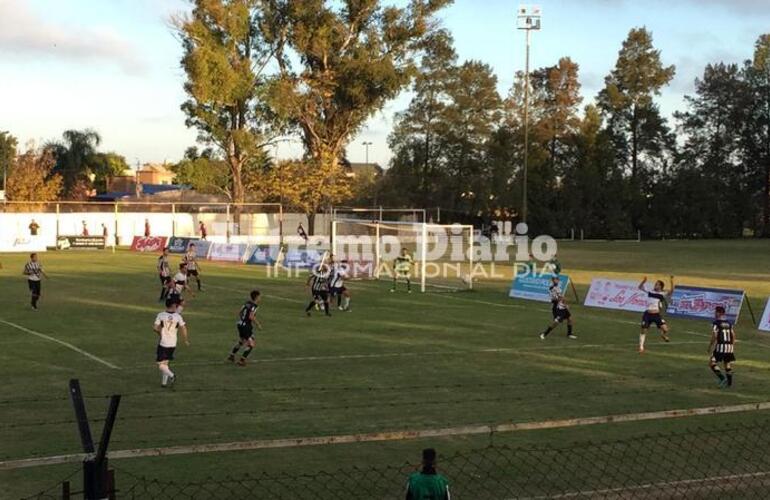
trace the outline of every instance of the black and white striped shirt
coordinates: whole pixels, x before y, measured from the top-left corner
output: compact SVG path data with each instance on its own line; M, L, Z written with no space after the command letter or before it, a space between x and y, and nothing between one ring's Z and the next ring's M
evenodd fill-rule
M713 331L716 336L716 341L715 352L720 353L734 353L735 336L732 323L730 321L721 319L713 321Z
M328 292L329 288L328 278L328 274L313 274L311 281L311 289L314 294L321 292Z
M166 256L164 254L158 258L157 269L160 276L165 278L170 276L170 269L168 260Z
M187 265L187 271L197 271L196 253L190 251L185 254L183 258L183 262Z
M24 273L27 277L29 281L41 281L42 267L39 262L29 261L24 268Z

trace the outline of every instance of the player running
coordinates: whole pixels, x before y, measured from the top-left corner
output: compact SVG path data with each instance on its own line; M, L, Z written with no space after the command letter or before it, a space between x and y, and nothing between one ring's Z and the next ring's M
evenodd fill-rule
M197 287L198 291L202 291L201 282L199 274L201 269L197 261L196 247L194 243L191 243L188 248L188 249L183 258L183 262L187 265L187 274L194 277L197 283Z
M393 284L391 292L395 292L399 278L404 279L407 285L407 292L411 294L411 273L414 262L413 258L406 248L402 248L400 255L396 257L394 264L394 272Z
M161 291L159 299L159 303L165 301L170 291L171 273L168 257L168 248L164 248L161 255L158 259L157 265L156 267L161 285Z
M49 279L38 260L38 256L37 253L31 253L29 262L26 263L23 270L23 275L27 276L28 286L31 293L31 306L34 310L38 310L38 302L41 296L41 281L42 277Z
M230 354L227 359L233 363L237 354L242 347L246 347L237 364L239 366L245 366L247 358L255 346L254 331L254 325L259 330L263 329L260 323L256 318L256 313L261 301L261 293L257 290L253 290L250 294L250 299L245 302L239 313L237 325L239 340L232 349Z
M153 328L156 333L159 337L159 341L156 352L156 360L161 376L161 388L167 388L175 382L176 378L175 374L169 369L169 364L174 358L174 354L177 344L177 340L178 332L181 332L186 347L190 345L185 321L179 312L179 304L174 298L170 297L166 299L166 310L159 313L156 317Z
M647 294L647 307L643 315L639 340L639 354L645 353L645 344L646 338L650 325L655 324L660 332L662 339L666 342L670 342L670 337L668 336L669 328L665 320L662 316L662 312L667 304L674 287L674 277L670 275L670 289L667 293L665 290L665 283L661 280L656 281L652 291L648 291L645 286L648 278L645 276L639 286L639 289Z
M348 264L346 260L339 262L335 262L332 255L331 259L330 294L333 300L336 296L338 310L350 312L350 294L344 283L345 280L348 276Z
M311 311L317 302L321 302L326 316L331 316L329 309L329 280L331 272L329 266L325 263L320 263L312 269L305 286L311 290L312 298L305 310L307 316L311 317Z
M735 359L734 350L736 339L736 334L732 322L727 319L725 308L721 306L717 306L715 312L715 319L713 323L712 335L709 347L710 356L709 366L719 380L719 385L721 388L733 386L733 375L732 370ZM725 372L723 376L719 366L719 362L723 364Z
M560 280L558 276L553 276L549 288L550 299L551 297L553 322L549 325L545 331L540 334L540 339L545 340L549 333L559 326L562 323L566 321L567 325L567 338L574 340L578 338L573 332L573 321L562 290L561 289Z

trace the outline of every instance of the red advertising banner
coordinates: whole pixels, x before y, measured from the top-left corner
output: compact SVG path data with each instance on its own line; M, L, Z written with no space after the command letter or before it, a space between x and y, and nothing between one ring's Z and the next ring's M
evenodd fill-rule
M165 237L146 237L134 236L130 250L140 252L159 252L166 246L167 238Z

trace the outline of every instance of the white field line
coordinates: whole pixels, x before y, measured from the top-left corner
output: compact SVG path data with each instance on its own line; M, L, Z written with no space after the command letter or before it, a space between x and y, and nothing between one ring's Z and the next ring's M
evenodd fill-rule
M636 352L633 346L637 346L637 341L632 342L609 344L571 344L571 347L567 347L563 344L559 345L524 348L517 347L497 348L484 348L480 349L414 352L404 352L369 354L346 354L322 356L308 356L277 358L249 358L249 364L330 361L349 360L433 356L481 354L536 352L554 350L567 351L573 349L595 349L599 350L606 349L612 350L629 346L629 352ZM174 362L174 366L206 366L223 365L225 361L204 361L200 362ZM665 345L679 345L704 344L699 341L672 341ZM133 366L143 369L151 365L147 363L140 363Z
M38 337L61 345L82 355L90 359L113 369L119 370L119 367L84 350L81 349L69 343L42 333L34 331L19 325L2 319L0 319L0 323L4 324L13 328Z
M300 303L304 304L306 301L279 296L271 293L266 293L265 296L269 299L275 299L295 303ZM208 284L205 288L211 288L234 292L239 292L246 296L248 292L244 289L240 289L220 286L216 285L212 285Z
M483 435L534 430L569 428L623 422L633 422L756 411L770 410L770 402L762 402L737 405L668 410L662 411L622 414L533 422L471 425L434 429L390 431L369 433L247 441L180 446L120 450L108 453L110 459L122 459L223 452L269 449L279 449L354 443L395 441L458 436ZM82 461L87 456L79 453L73 454L4 461L0 461L0 470L9 470Z
M666 488L676 488L685 487L689 489L697 488L704 484L717 482L721 482L760 478L770 476L770 471L719 476L705 478L670 481L655 483L649 483L633 486L573 492L546 496L529 497L521 500L551 500L569 498L581 498L590 497L598 495L612 495L635 492L641 490L652 490Z

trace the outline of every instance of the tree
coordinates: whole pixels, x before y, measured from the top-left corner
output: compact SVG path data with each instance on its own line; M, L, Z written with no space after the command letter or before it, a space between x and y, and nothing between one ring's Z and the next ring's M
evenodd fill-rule
M631 30L621 49L614 69L605 79L605 87L599 94L598 101L601 108L609 117L609 124L614 136L619 159L629 167L632 181L636 181L639 171L639 156L647 152L657 153L660 142L666 140L667 130L653 99L675 76L675 66L663 67L660 56L660 51L655 49L653 45L652 34L644 28L636 28Z
M351 196L350 185L345 175L341 173L335 178L331 176L329 171L318 167L317 162L292 160L278 162L263 179L262 183L276 201L280 198L284 203L304 212L308 219L308 234L314 234L314 225L316 213L326 206L340 203Z
M101 136L95 131L91 129L81 130L67 130L62 135L62 141L52 141L43 147L51 152L56 161L54 172L62 176L64 195L68 198L74 200L85 200L92 188L96 161L97 149L101 141Z
M263 99L266 81L265 68L272 55L261 39L255 23L258 0L195 0L191 16L175 19L175 25L184 49L184 54L181 63L187 77L184 87L189 99L181 106L187 117L186 126L198 128L200 142L217 146L229 169L229 195L234 203L244 203L244 170L251 161L264 156L272 121ZM235 216L237 220L241 210L236 206Z
M770 34L766 34L759 37L755 45L754 58L745 65L745 76L751 90L750 112L746 130L745 145L748 165L751 170L756 173L756 178L761 179L759 183L761 195L761 228L764 236L770 236Z
M57 200L63 185L63 180L61 175L55 172L56 161L50 148L39 151L30 150L17 157L10 170L7 181L7 198L12 201L52 201Z
M277 113L299 129L309 159L320 173L333 180L341 176L340 158L349 140L363 125L368 118L409 84L414 72L414 59L424 39L433 29L433 15L451 0L411 0L407 8L382 7L380 0L347 0L336 2L325 0L263 0L260 15L260 26L265 38L273 49L280 73L271 91L271 103Z
M97 153L90 163L91 172L94 176L93 187L98 191L106 191L109 178L123 174L130 167L126 161L125 157L114 152L108 152L106 153Z
M16 155L16 148L18 144L17 139L8 132L6 131L0 131L0 168L3 172L3 190L6 190L7 174L11 167Z

